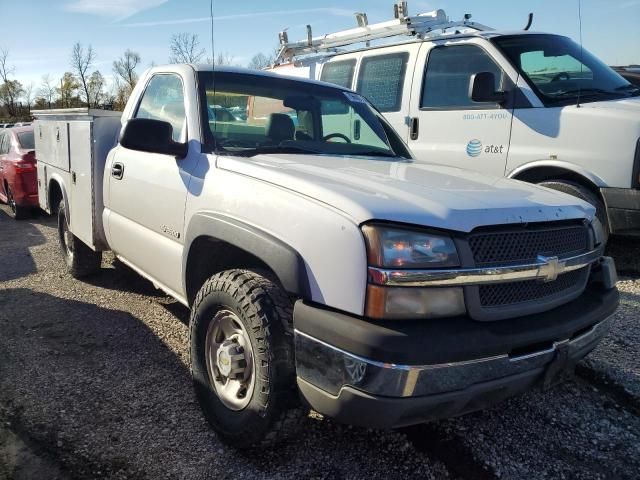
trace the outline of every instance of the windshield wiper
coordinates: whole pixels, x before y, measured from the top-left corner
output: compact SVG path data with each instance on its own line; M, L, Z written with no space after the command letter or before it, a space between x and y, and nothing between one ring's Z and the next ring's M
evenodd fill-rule
M354 156L368 156L389 157L395 157L399 156L394 153L389 151L372 150L370 151L366 151L360 152L350 153L347 155Z
M640 94L640 87L632 84L627 84L629 85L624 85L616 88L615 90L618 91L627 91L632 95L636 95Z
M299 146L287 145L270 145L268 146L261 146L254 149L238 152L233 152L234 155L251 157L257 155L263 154L282 153L287 154L291 153L321 154L326 153L313 149Z
M599 95L603 94L608 95L620 95L622 92L612 91L596 88L584 88L582 89L574 89L559 93L555 97L574 96L581 95L588 96Z

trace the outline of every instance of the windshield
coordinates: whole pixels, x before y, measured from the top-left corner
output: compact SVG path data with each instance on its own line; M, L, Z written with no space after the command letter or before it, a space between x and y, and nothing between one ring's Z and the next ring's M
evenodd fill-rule
M497 37L492 40L520 71L546 103L557 104L566 104L575 103L580 96L581 102L595 101L638 95L640 91L612 69L567 37L552 35L518 35Z
M22 132L17 134L18 139L20 146L24 149L32 150L35 148L34 139L34 135L33 131Z
M342 155L397 156L409 157L408 152L380 114L361 96L335 88L278 77L260 76L228 72L200 72L200 90L202 101L206 103L205 138L209 149L229 154L250 156L262 153L298 153Z

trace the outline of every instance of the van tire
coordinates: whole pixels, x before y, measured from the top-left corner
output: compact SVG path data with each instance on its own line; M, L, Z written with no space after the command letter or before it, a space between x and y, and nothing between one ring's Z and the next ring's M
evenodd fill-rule
M61 199L58 209L58 224L59 242L67 271L75 278L81 278L95 273L100 269L102 257L102 253L94 251L69 231L65 203Z
M207 280L197 294L191 310L189 343L190 347L191 369L195 393L204 414L213 429L224 442L240 449L274 445L296 432L302 420L308 412L301 406L297 390L294 355L292 319L292 305L286 293L273 281L253 271L236 269L218 273ZM241 327L251 349L248 356L244 347L241 351L248 360L242 360L245 372L236 375L247 383L246 376L253 376L252 388L247 388L244 399L245 405L235 408L229 406L229 398L216 394L216 388L222 389L220 382L230 381L222 372L219 361L215 362L211 358L219 358L218 350L211 350L211 345L221 345L216 337L210 342L210 332L214 331L221 314L229 314L237 326ZM246 371L247 364L253 365L250 372Z
M539 185L545 187L565 193L581 199L593 205L596 209L596 215L602 226L604 237L604 244L606 244L609 238L610 232L606 209L605 205L599 197L586 187L577 183L564 180L553 179L540 182Z

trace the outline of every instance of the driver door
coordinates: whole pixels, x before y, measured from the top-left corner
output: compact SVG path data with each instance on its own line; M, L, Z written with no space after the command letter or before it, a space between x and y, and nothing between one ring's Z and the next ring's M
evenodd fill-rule
M412 127L408 144L418 160L469 169L500 176L504 175L508 155L513 111L498 104L479 104L472 101L469 95L469 85L473 75L482 72L492 72L496 79L496 90L502 90L508 76L483 47L470 43L450 45L444 42L433 43L423 43L413 82L410 114Z
M184 232L184 214L189 182L198 157L197 153L192 151L182 160L169 155L131 150L118 145L111 157L109 175L109 202L108 223L111 248L127 263L155 281L171 292L180 292L182 288L180 277ZM188 128L184 96L183 78L177 74L154 74L149 80L133 118L155 119L169 122L173 127L173 140L181 142L186 141Z

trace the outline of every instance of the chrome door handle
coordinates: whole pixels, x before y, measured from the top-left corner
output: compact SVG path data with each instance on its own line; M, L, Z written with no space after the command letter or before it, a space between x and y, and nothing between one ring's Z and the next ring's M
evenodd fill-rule
M119 180L123 178L124 172L124 165L121 163L117 162L112 165L111 173L112 177Z

